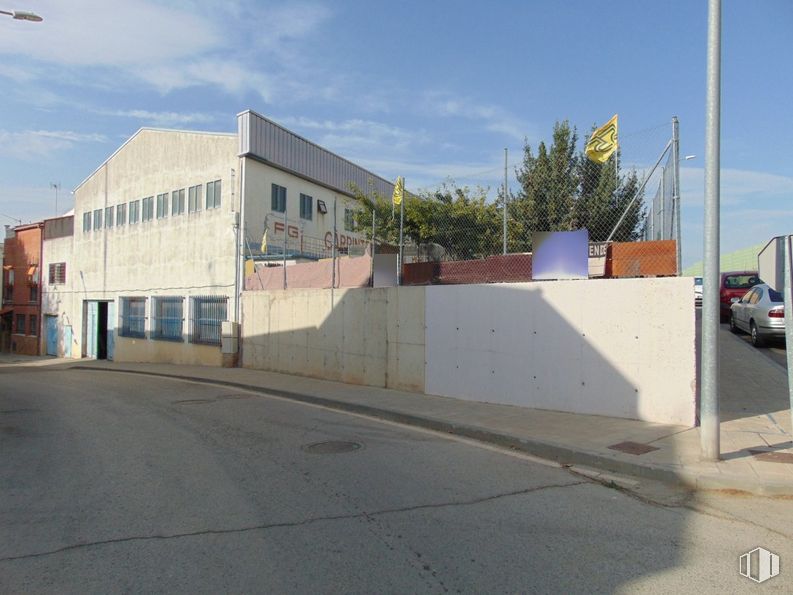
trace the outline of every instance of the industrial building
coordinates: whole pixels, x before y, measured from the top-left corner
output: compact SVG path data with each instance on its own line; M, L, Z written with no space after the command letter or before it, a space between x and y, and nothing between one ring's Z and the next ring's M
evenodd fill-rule
M290 257L291 261L327 257L334 245L363 243L353 224L353 187L390 196L393 184L251 111L239 113L237 134L152 129L142 128L74 189L73 233L67 234L69 223L63 220L43 243L43 268L54 273L43 291L42 313L54 331L57 355L117 360L212 365L235 365L245 260ZM53 342L47 340L40 351L51 350Z

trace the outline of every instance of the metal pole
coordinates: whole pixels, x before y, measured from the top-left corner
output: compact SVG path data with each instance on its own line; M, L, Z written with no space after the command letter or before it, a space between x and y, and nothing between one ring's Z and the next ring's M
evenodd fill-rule
M793 430L793 351L790 347L793 343L793 236L790 235L784 238L785 251L784 280L785 335L787 348L786 350L788 381L789 398L791 413L791 425Z
M679 122L677 116L673 116L672 121L673 143L672 147L673 169L673 187L672 206L676 247L677 271L679 277L682 273L681 252L682 254L681 237L680 183L679 130Z
M371 253L371 263L370 272L371 282L371 286L374 287L374 262L376 247L375 241L376 227L376 212L373 208L372 213L372 230Z
M400 220L399 243L398 270L398 285L402 286L402 269L404 265L404 252L403 233L404 211L404 205L407 195L404 183L404 177L403 179L403 187L402 198L400 202Z
M709 0L708 21L706 96L706 111L704 221L704 272L703 277L701 378L700 420L701 426L701 455L704 460L717 461L720 455L719 386L719 349L718 340L720 316L719 308L720 192L720 108L721 0Z
M336 284L336 254L337 232L337 197L334 197L333 216L333 231L332 254L332 288L335 288Z
M283 259L283 289L286 290L287 288L287 252L288 234L287 201L285 197L284 214L284 236Z
M507 216L508 194L508 149L504 148L504 183L503 206L503 254L507 255Z
M666 205L665 194L666 190L665 177L665 173L666 167L661 165L660 195L661 201L661 240L668 239L666 233L667 230L666 225Z

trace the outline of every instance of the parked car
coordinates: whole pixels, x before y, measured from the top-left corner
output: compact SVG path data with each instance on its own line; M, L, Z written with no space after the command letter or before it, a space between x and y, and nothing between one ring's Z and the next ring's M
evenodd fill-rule
M732 298L742 298L747 292L750 289L761 282L758 275L757 271L734 271L721 273L720 282L720 316L721 322L727 322L730 317Z
M782 295L765 284L760 284L755 286L742 297L731 304L730 325L730 330L735 333L744 331L750 334L752 344L756 347L762 347L769 338L785 338L784 306Z
M703 289L703 281L702 277L694 277L694 291L695 307L701 307L702 303Z

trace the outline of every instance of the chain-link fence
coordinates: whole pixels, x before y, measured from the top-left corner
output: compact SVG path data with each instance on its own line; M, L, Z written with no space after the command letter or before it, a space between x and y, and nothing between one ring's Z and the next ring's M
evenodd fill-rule
M471 283L531 280L535 237L538 232L586 230L590 244L589 276L610 277L670 276L679 274L679 183L676 120L671 131L668 124L620 138L620 149L602 164L587 157L577 133L567 122L556 123L551 143L525 147L520 161L507 172L507 180L494 197L484 186L468 187L448 183L430 191L405 194L402 206L395 206L390 198L356 190L356 208L333 208L331 223L321 235L309 234L304 221L282 220L275 214L260 245L249 245L250 256L270 264L340 258L365 254L400 253L404 283ZM654 188L654 198L647 198Z

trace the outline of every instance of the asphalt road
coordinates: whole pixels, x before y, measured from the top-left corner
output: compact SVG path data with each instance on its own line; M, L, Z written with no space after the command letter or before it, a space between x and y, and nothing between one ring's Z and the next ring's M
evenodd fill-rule
M737 572L739 554L761 545L782 556L783 574L762 586L766 590L789 593L793 574L785 562L793 559L789 502L752 502L767 523L741 518L747 507L733 500L722 506L695 511L686 499L657 504L593 482L563 469L432 433L215 386L116 373L4 367L0 371L0 593L205 593L238 592L298 593L511 592L567 593L626 592L739 592L756 587ZM333 448L310 446L330 441L360 444L350 452L324 452Z

